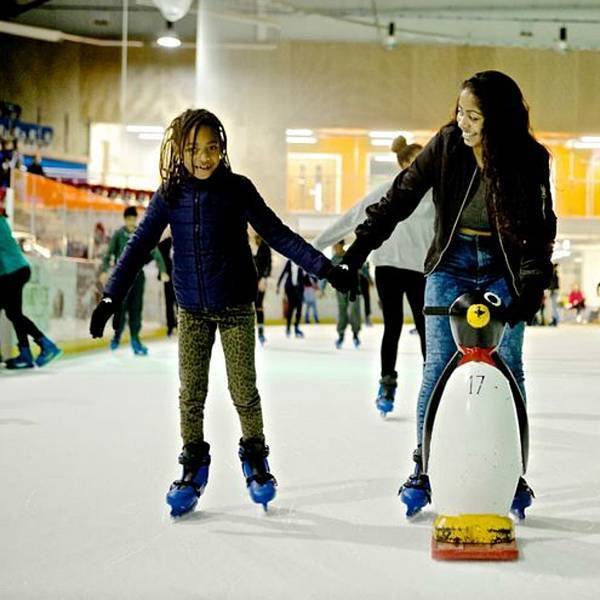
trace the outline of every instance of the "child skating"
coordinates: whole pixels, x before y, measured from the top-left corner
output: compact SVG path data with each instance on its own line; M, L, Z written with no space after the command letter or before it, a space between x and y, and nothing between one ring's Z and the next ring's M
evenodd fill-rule
M120 346L121 337L127 321L129 322L130 336L130 344L135 355L145 356L148 352L147 347L141 342L139 335L141 331L145 282L144 270L140 267L127 294L114 314L113 319L114 334L110 344L111 350L115 350ZM124 226L115 231L110 240L107 251L103 258L100 280L104 286L108 278L108 273L113 257L116 264L137 226L137 210L135 206L128 206L123 212ZM167 282L169 278L164 260L158 249L153 247L146 258L150 256L155 260L161 281Z
M173 280L179 311L179 356L181 433L184 447L178 459L183 468L182 476L171 485L167 498L173 517L185 514L194 508L208 481L210 446L204 439L203 420L211 351L218 328L225 357L229 389L240 420L242 434L239 451L243 474L252 500L264 506L274 498L276 483L267 461L269 449L265 442L260 396L257 389L254 357L255 339L255 311L253 305L257 290L257 276L247 234L248 224L273 248L320 278L326 277L335 287L348 287L348 272L340 267L333 267L329 260L288 228L266 204L250 180L231 171L227 151L227 138L222 124L215 115L205 110L188 110L173 120L167 130L161 147L160 170L162 184L153 197L143 219L117 264L106 287L105 294L92 316L90 331L93 337L101 337L106 323L127 291L150 249L156 245L163 230L170 224L173 241Z

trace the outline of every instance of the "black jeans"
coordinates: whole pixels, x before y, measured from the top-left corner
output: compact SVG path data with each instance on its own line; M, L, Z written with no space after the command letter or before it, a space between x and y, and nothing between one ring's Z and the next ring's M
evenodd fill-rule
M303 293L303 287L290 287L285 289L288 302L288 309L286 323L286 328L288 332L290 330L293 313L296 312L294 323L295 328L298 328L301 316Z
M7 317L13 324L17 337L19 347L29 347L28 336L32 337L38 342L44 335L31 320L24 315L22 311L22 294L24 286L29 280L31 276L31 269L27 266L6 275L0 276L0 309L4 309Z
M425 361L425 328L423 312L424 301L425 279L424 274L416 271L378 265L375 269L375 281L382 308L384 323L384 332L381 345L381 377L388 375L396 376L395 368L397 357L397 350L403 324L403 306L404 294L406 294L420 339L422 356Z

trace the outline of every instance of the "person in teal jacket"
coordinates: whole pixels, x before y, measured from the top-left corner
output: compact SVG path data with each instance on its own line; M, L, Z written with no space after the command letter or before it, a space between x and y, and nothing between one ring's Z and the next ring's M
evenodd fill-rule
M113 319L114 335L109 347L115 351L118 347L128 317L132 350L137 355L146 355L148 351L146 346L141 343L139 336L142 324L143 301L145 284L145 276L143 270L140 270L135 277L132 285L127 295L115 313ZM129 206L124 211L124 226L119 229L112 235L109 246L102 263L101 284L105 284L107 280L112 258L114 258L115 265L137 227L137 210L135 206ZM150 254L155 261L159 270L161 281L168 281L169 278L164 260L158 249L154 248Z
M62 354L62 350L55 345L22 311L22 291L31 276L30 266L13 236L5 211L1 209L0 214L0 310L4 309L7 317L13 324L17 336L19 353L16 357L5 360L5 366L9 369L23 369L44 366ZM30 335L40 348L40 353L34 360L29 344Z

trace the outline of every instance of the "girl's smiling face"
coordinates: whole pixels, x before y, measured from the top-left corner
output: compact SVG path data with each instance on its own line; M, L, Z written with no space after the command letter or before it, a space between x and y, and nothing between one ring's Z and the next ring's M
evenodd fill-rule
M459 97L457 113L457 123L462 132L463 141L466 145L475 149L482 146L483 138L483 130L484 118L480 107L474 94L469 89L463 89Z
M219 165L221 158L221 146L220 141L216 133L212 128L206 126L202 126L195 130L190 131L184 143L183 154L184 166L193 176L199 179L205 179L209 178Z

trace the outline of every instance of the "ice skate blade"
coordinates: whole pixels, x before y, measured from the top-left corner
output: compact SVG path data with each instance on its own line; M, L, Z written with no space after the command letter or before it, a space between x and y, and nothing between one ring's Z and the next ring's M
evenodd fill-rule
M179 506L174 506L169 503L170 509L170 516L174 521L179 520L184 517L194 512L197 505L197 501L187 508Z
M58 359L63 356L64 352L62 349L59 349L54 353L42 360L41 361L39 356L34 362L37 367L41 368Z
M432 537L431 548L431 555L433 559L438 560L471 561L475 560L482 561L510 561L518 559L519 554L515 539L509 543L489 544L456 544L437 541Z
M525 510L524 508L521 508L517 509L511 509L510 512L513 517L519 522L524 520L526 516L525 514Z
M258 487L253 481L248 488L249 494L252 501L264 507L276 497L276 490L274 485L271 481Z

